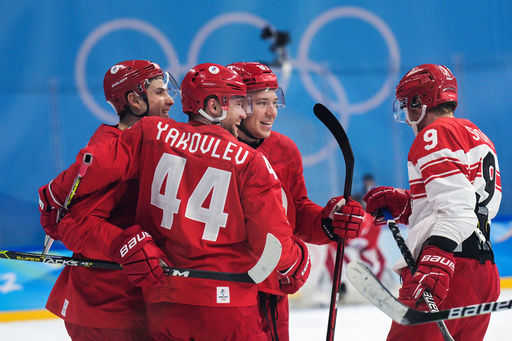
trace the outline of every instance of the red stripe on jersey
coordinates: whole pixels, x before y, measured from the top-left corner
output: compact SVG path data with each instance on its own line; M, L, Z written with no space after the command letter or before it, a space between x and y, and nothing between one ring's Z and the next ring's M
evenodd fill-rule
M427 163L420 168L421 173L425 183L426 184L435 178L444 177L458 173L461 173L468 177L468 169L463 163L456 159L448 157L442 157L431 161Z
M421 171L426 168L438 163L443 162L450 162L463 164L462 163L459 159L452 157L444 156L432 160L422 165L420 168Z
M460 170L456 169L457 170L453 170L443 173L444 174L439 174L433 175L425 179L425 184L427 184L436 179L445 178L449 177L456 174L463 174Z
M480 164L479 162L469 166L468 173L468 177L469 181L473 184L476 178L481 176L481 162Z
M409 183L409 184L411 195L413 199L417 199L415 198L420 195L421 197L422 195L426 196L426 192L424 183L420 180L414 180Z

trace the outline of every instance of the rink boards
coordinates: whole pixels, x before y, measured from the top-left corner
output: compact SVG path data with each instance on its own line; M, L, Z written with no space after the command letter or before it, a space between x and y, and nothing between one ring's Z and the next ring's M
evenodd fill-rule
M44 310L46 300L58 275L63 266L33 262L16 261L0 259L0 321L6 321L30 319L48 318L54 315ZM502 278L501 284L502 288L512 288L512 255L510 251L512 247L512 219L500 219L493 222L491 239L494 247L496 261ZM392 245L392 240L388 235L388 231L383 231L380 239L384 245L380 245L382 249L395 251L396 245ZM397 257L397 253L393 253L389 258ZM68 251L58 253L69 255ZM390 259L391 264L394 259Z

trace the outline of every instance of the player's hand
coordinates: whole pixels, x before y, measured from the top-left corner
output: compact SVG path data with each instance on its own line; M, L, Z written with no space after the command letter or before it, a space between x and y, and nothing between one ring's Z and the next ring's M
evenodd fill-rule
M364 210L359 203L349 198L348 203L343 196L331 198L322 211L322 228L329 239L337 241L341 238L346 240L354 238L358 236L364 216Z
M123 272L127 275L129 280L135 285L141 287L150 287L161 283L165 277L162 265L167 265L169 264L164 253L154 242L150 234L145 231L138 225L133 225L127 229L116 239L112 242L111 253L113 259L121 264L123 268Z
M377 215L381 213L380 211L384 209L389 211L395 220L399 223L408 224L408 220L411 213L411 196L409 190L405 190L386 186L379 186L369 191L362 199L367 203L366 211L373 215Z
M59 204L54 201L51 196L49 191L48 184L40 188L38 192L38 196L40 216L40 222L44 230L48 235L54 239L59 240L59 236L57 228L60 210L59 208Z
M400 298L403 303L411 307L426 310L426 305L422 297L423 291L428 290L434 298L435 302L438 306L442 303L447 296L450 286L450 282L453 277L455 266L455 261L453 253L445 251L433 245L428 245L423 250L419 258L418 265L416 272L412 275L408 269L402 270L402 276L403 284L400 290Z
M308 249L305 243L301 240L297 238L293 238L301 250L301 254L297 260L289 269L284 272L278 271L279 284L282 291L288 294L292 294L298 291L304 284L309 276L311 268L311 264Z

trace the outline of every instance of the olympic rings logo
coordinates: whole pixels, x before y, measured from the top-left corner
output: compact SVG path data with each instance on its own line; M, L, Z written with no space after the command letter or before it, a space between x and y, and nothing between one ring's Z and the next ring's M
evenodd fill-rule
M300 39L297 59L289 59L292 69L298 70L304 87L313 100L324 103L335 112L344 113L341 118L343 126L348 126L348 120L351 115L363 114L379 106L393 90L398 73L400 62L400 56L398 44L392 32L385 22L377 16L367 10L357 7L336 7L327 10L312 21ZM309 59L308 54L313 39L320 29L331 21L345 18L359 19L373 28L383 37L389 53L388 72L379 90L368 98L360 102L352 103L348 100L345 90L340 80L326 67ZM260 29L270 24L263 19L247 12L232 12L217 16L205 24L194 37L189 50L186 63L181 65L174 47L164 34L149 23L136 19L119 19L107 22L90 33L80 48L75 64L75 78L80 97L91 112L100 120L110 123L114 123L118 120L114 114L106 110L95 101L88 88L86 81L86 63L92 49L99 40L111 33L120 30L135 30L148 36L160 45L166 57L169 67L165 68L178 78L191 67L197 64L198 57L202 46L212 33L220 28L234 24L247 24ZM333 101L325 97L315 84L310 75L311 72L322 73L337 98ZM313 165L326 158L334 147L336 141L331 142L313 154L303 156L304 166ZM281 76L280 85L286 92L289 78Z

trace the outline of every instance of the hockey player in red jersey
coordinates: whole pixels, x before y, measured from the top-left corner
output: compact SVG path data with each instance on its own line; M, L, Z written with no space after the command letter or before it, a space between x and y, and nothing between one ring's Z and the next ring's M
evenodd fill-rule
M489 238L491 220L498 212L502 193L500 173L496 151L492 142L476 125L468 120L454 117L454 111L457 105L457 85L455 77L447 67L441 65L425 64L411 69L400 81L396 90L396 103L416 135L408 156L409 190L386 187L373 188L364 198L369 212L375 213L385 207L399 222L410 225L406 242L417 262L417 271L412 275L403 260L396 267L400 270L403 284L399 292L399 300L412 307L427 310L421 295L426 289L432 294L439 310L497 300L499 293L499 278ZM483 340L490 320L490 314L445 322L455 340ZM444 340L437 325L404 326L393 323L387 339L391 341L398 340Z
M59 276L50 294L46 307L65 321L66 328L72 340L145 340L149 338L146 327L144 303L141 290L129 281L125 272L98 270L76 267L65 267ZM103 190L96 191L87 196L75 196L68 212L57 225L57 217L72 186L74 178L82 164L83 153L80 153L75 164L40 189L41 221L46 232L55 239L60 240L79 257L109 260L113 260L108 251L112 240L140 231L140 226L134 225L137 191L137 182L132 180L117 183ZM168 113L174 102L171 96L177 94L177 86L173 78L156 64L145 60L129 60L117 64L108 69L104 78L104 89L106 100L112 105L119 116L119 124L115 126L102 124L89 141L90 146L94 145L106 149L116 141L123 130L130 127L143 116L168 117ZM149 253L164 257L160 250L149 241L138 251ZM135 264L128 272L151 271L142 265Z
M100 149L92 145L82 151L92 153L94 159L77 192L82 195L94 192L120 180L138 179L139 185L136 220L152 237L165 254L171 265L182 268L241 273L252 267L261 253L269 234L278 238L282 246L282 254L276 268L285 285L301 285L293 283L302 279L309 260L307 249L303 243L292 236L290 227L281 204L281 188L274 171L262 154L239 142L222 124L236 133L236 123L246 116L243 108L246 86L236 73L220 65L207 63L196 66L187 73L181 85L183 110L193 117L203 117L202 122L192 124L180 123L170 119L148 117L141 120L130 129L123 132L110 150ZM257 302L257 286L253 284L179 277L159 277L161 283L143 288L151 337L156 340L267 340L262 328ZM123 241L114 240L111 244L112 253L123 264ZM224 115L229 120L229 125L223 123Z
M323 209L308 198L304 180L302 160L299 150L291 139L271 129L278 114L278 108L284 105L284 95L278 84L277 77L268 66L257 62L238 62L227 66L240 74L247 87L249 108L246 118L239 127L239 139L261 152L267 157L281 182L282 186L282 202L292 229L295 236L306 242L317 244L326 244L337 238L352 238L357 236L363 218L364 212L360 204L352 200L346 201L341 197L332 198ZM294 293L299 289L299 285L290 285L283 287L282 282L277 275L268 278L260 287L260 310L264 320L266 331L270 340L289 341L289 315L287 295ZM301 286L306 278L300 282Z

